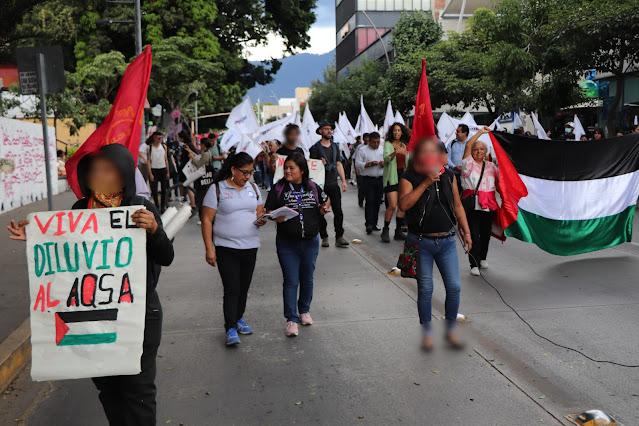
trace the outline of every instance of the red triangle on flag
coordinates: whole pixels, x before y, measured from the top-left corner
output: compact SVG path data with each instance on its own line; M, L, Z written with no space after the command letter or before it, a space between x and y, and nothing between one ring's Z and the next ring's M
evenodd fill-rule
M55 326L56 336L55 341L58 346L64 337L68 332L70 330L66 323L61 318L58 313L54 313Z

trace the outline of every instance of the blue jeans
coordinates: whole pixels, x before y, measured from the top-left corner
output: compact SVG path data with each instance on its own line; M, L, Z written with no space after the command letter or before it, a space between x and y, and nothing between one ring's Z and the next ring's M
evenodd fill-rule
M435 262L442 276L446 292L445 307L445 314L447 329L451 330L455 327L460 301L460 274L458 256L456 248L456 239L454 235L448 237L435 239L427 238L420 239L414 234L408 233L407 242L419 242L419 255L417 269L418 298L417 303L420 322L426 333L430 333L431 327L432 295L433 291L433 261Z
M300 322L299 314L309 313L313 294L313 277L315 268L315 264L319 251L319 235L309 240L304 240L292 241L281 239L276 239L276 245L278 257L283 275L283 291L284 315L287 321ZM299 288L299 299L298 296L298 286Z

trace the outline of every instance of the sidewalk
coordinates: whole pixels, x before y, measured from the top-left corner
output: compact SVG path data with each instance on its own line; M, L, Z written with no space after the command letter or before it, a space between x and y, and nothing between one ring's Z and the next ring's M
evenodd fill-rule
M315 295L311 311L317 324L302 329L299 337L292 339L284 337L281 294L281 273L274 249L274 225L269 225L264 231L246 317L255 328L255 335L242 337L242 344L233 350L223 347L222 290L218 273L204 262L199 228L193 218L175 240L176 256L174 264L163 271L158 289L164 306L164 332L158 360L158 424L208 425L217 424L376 424L479 425L558 424L555 420L470 349L461 353L449 352L441 343L432 355L419 350L420 333L411 282L404 288L388 278L379 265L359 245L349 249L322 249L317 265ZM89 380L56 382L28 419L29 425L49 425L52 419L66 425L105 424L95 389ZM437 312L436 331L442 330L441 312Z
M47 210L47 200L42 200L37 202L0 214L0 268L2 275L0 290L0 342L4 341L29 315L29 293L25 249L25 243L10 240L7 236L6 227L12 219L24 219L31 212ZM58 210L70 208L76 198L72 192L68 191L54 196L53 203L53 209Z

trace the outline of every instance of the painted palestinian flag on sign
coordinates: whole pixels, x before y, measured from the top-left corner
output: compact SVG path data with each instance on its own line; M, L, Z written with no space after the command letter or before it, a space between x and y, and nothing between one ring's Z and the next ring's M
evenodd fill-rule
M502 205L497 214L496 221L503 230L505 235L535 244L549 253L566 256L590 252L607 248L631 241L634 215L639 194L639 135L635 134L598 141L581 142L540 140L501 132L492 132L491 137L500 172L498 188L502 198Z

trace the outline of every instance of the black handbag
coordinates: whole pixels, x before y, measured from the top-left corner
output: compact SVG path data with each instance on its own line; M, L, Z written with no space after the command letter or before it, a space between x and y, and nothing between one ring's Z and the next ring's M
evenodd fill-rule
M419 241L413 242L406 240L404 243L404 247L402 253L400 253L396 266L401 272L401 276L404 278L408 278L417 279L417 269L419 258ZM434 203L434 198L430 193L427 201L424 205L423 212L420 221L420 228L423 221L426 216L429 215L432 210Z
M462 198L462 204L466 212L475 210L477 194L480 185L484 174L486 162L485 164L485 160L482 164L482 167L479 179L473 194L466 197Z

